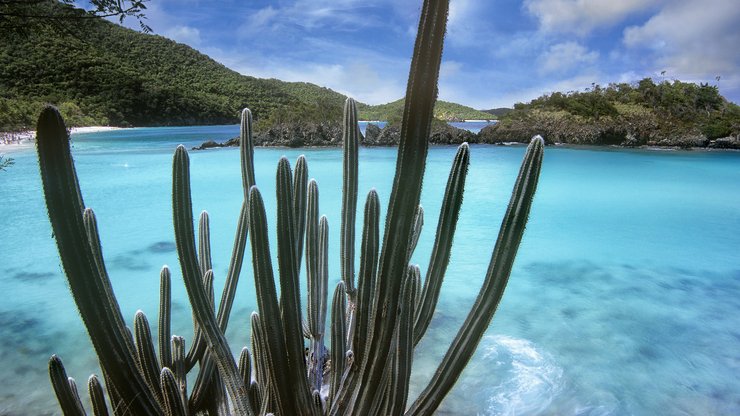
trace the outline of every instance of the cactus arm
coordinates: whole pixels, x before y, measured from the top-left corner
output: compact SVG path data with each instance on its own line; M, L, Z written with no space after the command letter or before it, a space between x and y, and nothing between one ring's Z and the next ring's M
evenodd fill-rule
M123 319L106 275L100 271L87 234L83 218L83 203L70 151L68 135L62 118L54 107L48 106L41 113L37 127L37 144L41 174L48 212L62 263L76 304L90 336L103 369L116 390L131 409L141 415L160 414L157 402L138 371L134 357L133 344L123 324Z
M247 205L244 201L241 209L230 263L217 315L217 320L222 333L226 332L230 315L242 266L248 231ZM206 357L201 362L201 367L192 392L190 403L192 408L200 408L210 393L213 383L217 381L216 367L210 358ZM191 350L187 360L188 370L192 368L197 360L203 358L203 349L199 351ZM203 342L199 329L196 333L195 342Z
M532 140L525 155L497 240L482 288L469 314L452 343L429 384L406 414L413 415L427 415L433 413L454 384L471 357L490 322L501 299L511 271L517 250L522 238L536 189L542 161L544 142L539 136Z
M250 403L253 409L261 409L262 403L262 398L260 389L258 384L256 381L252 380L249 386L249 397Z
M251 356L248 349L245 347L243 347L240 353L238 363L238 367L242 380L247 387L251 384Z
M198 229L198 263L199 276L205 276L207 271L212 269L211 258L209 217L207 211L202 211L199 218ZM194 367L196 363L202 359L206 349L206 344L203 338L203 335L197 325L194 317L194 339L186 358L186 367L188 372ZM207 284L205 287L209 287Z
M103 390L103 388L97 376L91 375L88 379L88 391L90 398L93 410L93 416L108 416L109 414L105 400L105 396Z
M192 345L186 356L185 363L186 372L190 372L194 368L196 363L201 362L205 371L199 372L199 379L203 379L203 372L208 370L210 361L206 353L207 345L202 332L197 322L195 315L193 313L194 339ZM203 276L203 286L206 291L207 297L212 310L214 302L213 279L213 274L207 271ZM205 386L201 386L203 381L195 385L193 392L194 397L200 390L199 386L205 389Z
M87 415L81 401L80 395L76 385L75 379L69 376L68 381L69 388L76 405L82 415Z
M241 269L243 265L243 260L247 241L248 227L248 221L247 217L248 209L246 201L244 201L241 208L229 267L224 288L222 294L217 316L220 328L224 332L226 331L230 314L232 308Z
M319 273L319 200L318 187L315 180L311 179L308 183L307 202L306 239L305 247L306 261L307 291L308 296L307 307L307 326L309 337L317 337L323 331L320 325L321 307L321 279Z
M211 356L216 362L220 373L227 387L235 412L240 415L253 414L246 398L246 388L239 378L236 364L223 334L218 327L211 303L208 298L201 279L198 274L199 269L195 251L192 206L190 194L189 163L187 152L181 144L175 152L173 167L173 211L176 245L187 292L198 325L210 350Z
M349 403L353 394L356 394L359 381L360 367L363 361L367 345L372 338L369 324L374 298L378 264L379 244L380 203L376 190L372 188L367 197L364 210L364 218L361 249L361 260L358 278L358 294L357 298L355 328L353 333L351 349L352 357L337 395L331 403L330 414L335 415L344 413L346 407Z
M326 329L327 300L328 292L329 260L329 227L327 218L322 215L319 221L318 258L318 274L319 286L317 292L317 301L319 302L318 311L318 331L317 335L320 337L320 341L322 352L322 357L325 349L324 344Z
M428 328L438 301L443 278L449 263L451 248L458 218L463 199L464 186L469 164L469 146L465 143L458 148L449 176L441 207L434 245L421 296L421 305L416 314L414 329L414 345L418 344Z
M321 310L326 308L326 284L324 280L321 237L321 228L319 218L319 189L313 178L308 184L308 199L306 205L306 281L308 290L306 326L308 330L309 345L308 358L308 377L309 387L313 390L320 390L322 384L323 368L325 320L321 320L326 314Z
M262 321L258 313L253 312L251 316L252 338L252 343L255 361L256 379L258 384L261 401L259 415L265 414L273 410L276 406L275 388L273 382L275 377L269 373L275 368L268 366L269 358L266 351L268 347L266 339L265 329L262 324Z
M244 193L244 200L248 199L250 188L256 184L254 170L254 153L252 136L253 124L253 120L251 110L244 108L241 113L240 130L240 156L242 176L242 181Z
M405 410L408 396L413 354L413 325L415 305L415 300L420 283L420 271L418 266L409 266L408 275L403 287L398 323L397 338L395 344L396 348L393 361L392 376L393 381L390 385L389 391L390 415L402 415Z
M362 389L351 405L353 414L366 414L378 394L380 382L389 357L391 341L398 317L392 311L396 310L402 281L407 267L406 257L414 212L419 204L422 182L428 147L428 140L436 97L443 42L446 26L449 4L447 0L425 0L422 8L419 29L413 54L405 104L394 182L389 203L380 262L380 277L376 296L378 300L371 324L373 333L363 366L361 383Z
M300 305L299 273L297 265L295 226L295 217L293 209L293 180L289 162L284 156L279 162L276 181L277 205L278 252L280 290L280 309L284 332L283 335L286 348L288 374L294 399L296 403L296 409L303 414L310 414L311 404L311 390L307 387L305 354L302 331L302 319Z
M200 275L203 276L208 270L212 270L211 244L210 241L210 222L208 213L206 211L202 211L199 218L198 233L198 263L200 267Z
M157 361L149 324L147 319L143 312L140 310L136 312L134 322L134 331L136 350L140 371L161 404L162 397L160 393L159 377L161 369Z
M318 221L318 189L314 180L309 191L309 214L310 242L306 244L307 250L311 246L310 252L315 254L315 258L312 264L311 272L307 274L308 294L308 324L310 343L308 358L309 362L309 385L312 390L320 390L323 383L323 373L325 349L324 345L325 331L328 276L328 223L323 215Z
M373 188L368 194L364 209L364 219L361 249L360 269L358 276L358 293L356 311L355 331L351 346L356 360L362 360L366 343L371 338L368 327L368 322L371 312L378 261L379 239L380 204L377 193Z
M251 355L247 347L243 347L240 353L238 364L239 369L243 382L249 389L249 394L250 406L254 409L259 409L260 407L259 390L257 386L257 383L252 380L252 362Z
M409 262L418 243L422 230L424 222L424 210L422 205L419 205L415 213L414 218L413 224L409 241L407 256L407 263Z
M171 339L172 361L172 366L170 367L177 381L180 393L180 399L184 407L187 407L187 376L185 370L185 343L184 338L177 336L173 336Z
M160 363L160 367L172 367L171 332L171 274L168 267L164 266L160 273L160 304L158 326L158 339Z
M355 225L358 188L358 152L360 132L356 104L352 98L347 98L344 105L343 126L343 179L341 221L341 238L340 242L341 262L341 273L342 279L345 283L345 290L349 299L350 311L355 302L354 266L355 252Z
M293 181L293 210L295 214L295 231L297 263L299 275L303 256L303 247L306 228L308 172L307 162L304 156L300 155L296 162Z
M106 300L112 305L117 305L117 301L115 297L108 273L105 266L96 218L94 211L90 208L85 208L83 212L83 223L92 254L101 277L101 284ZM122 333L129 334L129 331L121 315L119 314L115 317L117 326ZM121 341L125 342L132 351L135 349L131 336L127 336Z
M161 370L159 381L158 383L161 387L165 411L166 416L187 416L187 411L181 399L179 386L175 376L169 368L166 367Z
M277 298L269 247L267 225L264 203L257 187L253 185L249 197L249 226L251 233L252 256L255 285L260 320L264 335L263 359L266 360L267 374L274 390L275 410L277 414L293 415L298 414L294 406L293 398L294 394L289 379L289 371L286 364L287 356L285 341L283 337L284 332L280 309Z
M65 416L72 416L79 415L83 416L86 414L79 400L79 396L75 397L75 392L73 391L61 359L53 354L49 361L49 372L52 385L61 408Z
M331 400L336 397L340 386L345 367L346 347L346 295L344 282L340 281L337 285L334 292L332 306L331 329L331 372L332 372L329 396Z

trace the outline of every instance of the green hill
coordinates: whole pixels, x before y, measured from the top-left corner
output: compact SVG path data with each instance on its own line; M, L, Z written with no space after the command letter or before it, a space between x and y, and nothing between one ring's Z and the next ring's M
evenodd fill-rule
M499 118L507 114L512 111L513 111L513 108L503 107L499 107L501 108L497 108L485 110L481 110L482 112L490 114L495 116Z
M588 91L567 93L556 92L542 96L526 104L519 103L514 106L514 110L501 117L500 122L481 131L482 139L490 142L528 140L533 134L542 134L548 141L581 144L612 144L634 146L649 145L689 147L706 147L713 140L740 135L740 107L721 96L716 86L675 81L665 81L657 84L649 77L633 84L623 83L613 84L603 87L595 84Z
M72 125L108 124L122 126L143 126L236 123L239 109L249 106L256 119L274 118L283 119L323 118L340 119L344 96L329 89L306 83L290 83L272 79L260 79L242 75L229 69L196 50L160 36L139 33L99 19L87 19L76 22L74 31L63 31L41 26L26 34L0 32L0 131L33 126L41 106L48 102L58 105Z
M442 101L437 101L435 107L434 114L435 118L446 121L477 120L487 120L496 119L497 117L485 112L479 111L469 107L454 103ZM362 120L368 120L395 121L400 120L405 102L403 98L389 103L374 106L363 104L358 105L359 118Z
M0 132L32 128L43 105L50 103L57 105L70 126L99 125L132 126L151 126L238 123L238 110L245 107L251 108L259 126L283 122L340 120L345 96L327 88L308 83L286 82L274 79L261 79L239 74L192 48L160 36L136 32L100 19L76 19L73 25L35 24L29 31L0 30ZM491 115L457 104L439 101L434 114L440 120L491 119ZM379 106L359 105L362 120L392 120L399 117L403 109L403 99ZM23 4L25 13L39 7L39 14L81 14L85 13L52 0Z

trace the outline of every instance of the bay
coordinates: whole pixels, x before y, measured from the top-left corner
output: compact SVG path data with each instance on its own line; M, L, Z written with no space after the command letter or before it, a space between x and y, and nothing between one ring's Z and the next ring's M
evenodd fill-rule
M468 368L440 409L441 414L581 415L740 414L740 256L740 152L626 150L622 149L548 147L535 203L507 291L488 332ZM97 213L106 263L124 316L131 322L136 311L142 309L156 328L160 268L167 263L173 271L173 332L192 340L191 316L174 249L170 199L172 154L177 143L193 147L208 139L224 141L238 134L238 126L140 128L73 136L73 150L85 203ZM0 389L0 414L60 414L46 373L50 354L57 353L81 388L90 373L99 373L95 357L63 276L46 214L35 154L31 150L13 153L16 164L0 175L0 375L7 381ZM431 328L415 355L412 396L424 387L477 295L525 147L473 145L465 199L439 306ZM194 210L210 212L216 288L224 284L242 194L238 152L235 148L190 152ZM310 177L316 178L320 191L320 211L330 223L330 285L338 281L341 149L257 148L255 154L257 181L267 206L274 252L275 170L279 157L307 156ZM423 235L413 259L426 272L440 205L455 146L430 148L422 197L426 215ZM396 148L361 148L358 220L367 191L376 188L385 212L396 159ZM227 337L235 352L249 343L249 314L256 309L250 262L247 254Z

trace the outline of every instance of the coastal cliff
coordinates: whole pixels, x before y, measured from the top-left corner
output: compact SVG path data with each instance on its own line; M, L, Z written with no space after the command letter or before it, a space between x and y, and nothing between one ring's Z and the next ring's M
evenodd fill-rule
M254 143L258 146L295 147L341 147L342 131L342 123L299 121L301 122L280 123L258 131L254 133ZM467 130L454 127L443 122L433 123L432 133L430 137L430 144L460 144L464 142L473 143L478 143L477 135ZM389 125L382 129L375 124L369 123L366 129L365 135L361 136L360 144L367 147L390 146L398 145L400 138L400 128L396 125ZM207 140L199 146L193 148L193 150L204 150L212 148L238 146L238 138L234 138L222 143L211 140Z
M628 122L605 119L596 122L568 117L560 117L545 113L533 113L525 120L510 120L484 127L478 134L443 123L434 123L429 142L438 145L456 145L465 142L473 144L494 144L527 143L536 134L542 135L547 144L602 145L629 147L654 147L740 149L740 135L734 134L725 137L710 139L699 130L663 129L656 128L657 120L639 119ZM324 122L297 122L277 125L254 134L255 145L269 147L341 147L342 132L340 123ZM400 128L396 125L389 125L382 129L375 124L369 123L360 141L361 145L369 147L396 146L400 138ZM209 139L192 150L204 150L212 148L238 146L238 137L221 143Z

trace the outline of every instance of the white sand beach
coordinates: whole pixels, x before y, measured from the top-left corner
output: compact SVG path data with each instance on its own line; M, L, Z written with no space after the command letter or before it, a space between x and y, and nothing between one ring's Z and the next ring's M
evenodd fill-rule
M89 126L87 127L74 127L70 130L70 134L76 134L93 133L107 131L118 130L123 129L122 127L102 126Z
M33 130L25 130L27 131L11 132L0 132L0 147L2 147L4 152L23 149L32 146L35 140L36 132ZM121 127L103 126L89 126L85 127L74 127L70 129L70 135L92 133L122 129Z

